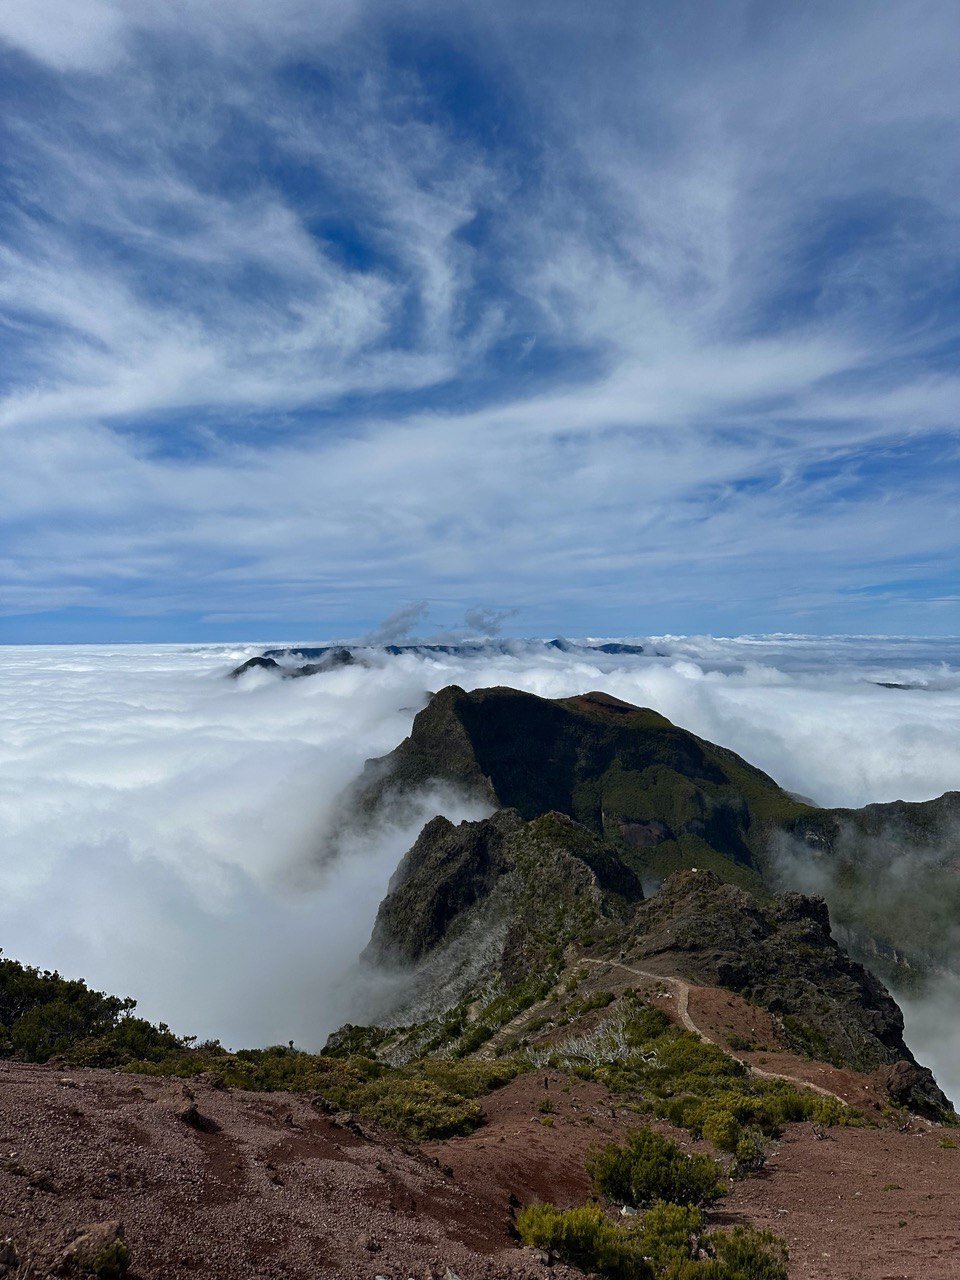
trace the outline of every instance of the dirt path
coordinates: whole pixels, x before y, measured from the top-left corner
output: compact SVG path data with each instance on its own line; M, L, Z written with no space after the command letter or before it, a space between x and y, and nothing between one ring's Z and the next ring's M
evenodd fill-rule
M845 1100L833 1091L807 1080L799 1080L786 1074L768 1071L747 1062L733 1054L696 1025L689 1011L690 984L679 977L659 974L631 967L618 962L585 958L580 963L620 969L635 976L669 985L677 995L677 1015L682 1026L705 1043L724 1048L724 1052L742 1065L752 1076L780 1080L793 1085L809 1089L823 1096L833 1098L845 1105Z

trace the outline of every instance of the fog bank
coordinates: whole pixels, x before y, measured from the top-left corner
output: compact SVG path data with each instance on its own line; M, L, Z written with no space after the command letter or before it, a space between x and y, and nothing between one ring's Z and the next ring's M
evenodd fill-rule
M502 683L551 697L598 689L656 709L700 735L733 748L790 788L829 806L930 797L960 786L960 641L782 637L706 638L654 637L643 657L570 654L555 650L391 658L290 682L260 671L231 682L224 674L263 646L128 646L7 648L0 650L0 945L7 956L85 978L97 987L138 998L143 1015L234 1045L294 1040L318 1048L331 1028L357 1011L350 975L391 873L419 824L356 841L334 867L318 871L314 858L336 797L369 757L386 753L405 735L429 691L454 682L469 688ZM932 1017L908 1010L917 1056L937 1059L947 1091L960 1092ZM425 806L458 818L478 815L447 796ZM944 997L957 1024L955 992Z

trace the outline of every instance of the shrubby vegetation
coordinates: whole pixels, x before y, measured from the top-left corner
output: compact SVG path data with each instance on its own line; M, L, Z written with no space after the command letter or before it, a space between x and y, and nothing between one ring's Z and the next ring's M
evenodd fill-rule
M661 1201L682 1205L702 1206L714 1203L724 1192L724 1171L716 1161L706 1156L685 1153L676 1142L650 1129L640 1128L629 1134L623 1144L610 1143L588 1158L586 1168L595 1189L609 1199L633 1206L646 1206Z
M0 959L0 1055L38 1063L60 1056L75 1065L120 1068L152 1075L189 1077L213 1071L229 1086L263 1091L284 1090L317 1094L332 1106L357 1113L413 1139L438 1138L471 1132L483 1118L477 1098L513 1078L518 1064L503 1060L487 1063L468 1060L425 1059L401 1068L391 1067L362 1052L345 1052L352 1044L341 1045L341 1055L311 1054L286 1046L228 1052L216 1041L197 1044L192 1037L178 1037L164 1025L156 1026L134 1015L135 1001L94 992L83 983ZM365 1029L355 1028L355 1045L371 1046Z
M203 1045L178 1056L173 1054L160 1061L129 1061L127 1069L145 1074L187 1076L213 1070L230 1087L267 1091L284 1090L318 1095L327 1103L339 1109L354 1112L413 1139L441 1138L469 1133L481 1124L482 1113L478 1098L510 1080L518 1071L515 1063L425 1059L397 1068L358 1053L344 1057L307 1053L284 1045L229 1053L217 1045Z
M83 981L65 979L55 972L38 970L0 957L0 1057L16 1056L29 1062L45 1062L54 1056L70 1054L73 1060L84 1065L119 1066L133 1057L155 1059L187 1048L190 1042L174 1035L164 1023L157 1026L133 1015L136 1001L92 991Z
M515 1224L523 1243L548 1250L585 1272L594 1272L614 1280L787 1280L787 1252L784 1242L771 1233L743 1227L706 1232L702 1213L695 1207L660 1202L648 1209L636 1225L624 1225L611 1221L597 1204L562 1211L550 1205L534 1204L519 1210Z
M516 1220L516 1228L523 1243L553 1252L564 1261L588 1273L597 1272L614 1280L651 1280L655 1272L644 1260L639 1241L635 1234L610 1221L598 1205L589 1205L561 1211L547 1204L532 1204L519 1210Z
M553 1052L551 1062L580 1076L602 1082L613 1091L629 1097L638 1110L656 1115L732 1154L741 1173L762 1165L764 1138L776 1136L788 1121L811 1120L824 1125L856 1123L858 1114L835 1099L803 1090L784 1081L751 1077L745 1066L719 1048L672 1024L662 1011L629 997L624 1002L624 1011L591 1037L571 1040Z

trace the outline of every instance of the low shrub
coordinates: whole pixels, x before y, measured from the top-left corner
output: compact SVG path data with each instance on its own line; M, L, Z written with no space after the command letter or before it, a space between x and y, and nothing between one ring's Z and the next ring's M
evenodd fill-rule
M695 1138L705 1137L719 1149L735 1155L745 1130L774 1138L788 1122L806 1120L828 1125L857 1123L862 1117L836 1099L799 1088L783 1080L752 1078L745 1066L719 1048L672 1024L660 1009L630 1000L622 1001L628 1011L614 1038L624 1049L601 1059L586 1060L558 1051L553 1060L582 1078L597 1079L613 1091L627 1096L639 1107L689 1131Z
M716 1261L708 1280L788 1280L788 1253L784 1241L770 1232L737 1226L729 1230L713 1232L706 1239L707 1248Z
M559 1210L548 1204L532 1204L521 1209L517 1214L516 1227L521 1240L525 1244L553 1252L564 1261L588 1273L599 1273L613 1280L653 1280L655 1274L650 1264L644 1259L639 1241L633 1232L609 1221L599 1206L589 1205L567 1210Z
M643 1215L637 1235L642 1254L651 1262L656 1274L683 1261L694 1259L697 1255L704 1222L702 1213L694 1205L681 1205L662 1202L654 1205Z
M549 1251L575 1267L616 1280L787 1280L787 1250L783 1241L771 1233L743 1227L706 1232L703 1214L695 1207L660 1202L649 1208L637 1225L622 1225L611 1221L596 1204L562 1211L549 1204L532 1204L520 1210L515 1223L522 1242Z
M676 1142L650 1129L640 1128L630 1133L623 1144L610 1143L587 1158L586 1169L596 1190L610 1199L631 1205L644 1206L659 1200L681 1205L707 1205L716 1201L724 1192L723 1171L717 1162L706 1156L685 1153Z

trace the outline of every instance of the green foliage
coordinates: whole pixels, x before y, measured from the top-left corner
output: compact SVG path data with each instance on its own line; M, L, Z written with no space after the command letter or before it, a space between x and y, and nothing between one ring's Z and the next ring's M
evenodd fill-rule
M611 1222L596 1204L562 1211L545 1204L531 1204L518 1212L516 1224L522 1242L547 1250L586 1272L598 1273L614 1280L787 1280L787 1251L783 1241L771 1233L742 1227L705 1233L703 1214L695 1207L660 1202L648 1209L636 1227Z
M475 1097L507 1081L516 1071L509 1063L488 1064L428 1061L397 1069L360 1054L346 1057L311 1054L280 1045L260 1050L241 1050L231 1055L216 1046L207 1050L199 1047L190 1057L174 1056L162 1063L132 1062L126 1065L129 1070L162 1075L193 1075L209 1069L217 1072L228 1086L263 1091L281 1090L319 1095L335 1108L355 1112L412 1139L442 1138L470 1133L481 1124L482 1110Z
M716 1260L709 1275L703 1272L703 1280L788 1280L788 1255L785 1243L772 1233L739 1226L727 1231L711 1233L707 1238L707 1243Z
M807 1119L824 1125L857 1123L859 1115L836 1099L804 1090L785 1081L751 1077L746 1067L721 1049L672 1024L660 1009L627 999L628 1016L621 1029L628 1050L600 1063L565 1063L559 1058L557 1065L569 1065L579 1076L599 1080L614 1092L628 1095L637 1105L742 1160L744 1168L757 1163L759 1137L778 1135L785 1123Z
M585 996L571 1002L565 1012L566 1018L571 1021L591 1011L608 1007L616 998L613 992L605 991L600 991Z
M707 1115L701 1124L702 1137L720 1150L730 1153L736 1152L743 1129L732 1112L718 1108Z
M643 1216L638 1233L638 1239L643 1255L649 1259L655 1269L659 1273L681 1261L692 1258L698 1247L703 1228L703 1216L699 1209L692 1205L684 1205L661 1202L653 1205Z
M654 1271L644 1259L639 1242L632 1232L608 1220L599 1206L589 1205L567 1210L559 1210L550 1205L532 1204L521 1209L517 1214L516 1227L523 1243L553 1252L566 1262L588 1273L595 1272L615 1280L653 1280Z
M682 1205L707 1205L716 1201L724 1192L723 1172L717 1162L705 1156L685 1153L676 1142L647 1128L640 1128L630 1133L623 1144L609 1143L587 1159L586 1169L596 1190L610 1199L631 1205L645 1206L660 1200Z
M187 1047L189 1042L173 1035L163 1023L159 1027L131 1015L136 1002L93 991L82 981L64 979L56 972L44 971L0 958L0 1057L14 1054L27 1061L44 1062L55 1055L68 1055L81 1065L116 1066L134 1056L152 1060Z
M521 1065L517 1060L506 1058L490 1061L471 1059L455 1060L439 1058L428 1058L414 1064L412 1069L439 1087L469 1098L481 1097L511 1081L519 1072Z
M0 959L0 1055L14 1053L29 1061L44 1062L56 1053L77 1065L120 1068L160 1076L192 1076L214 1070L228 1086L266 1091L285 1090L317 1094L340 1109L353 1111L413 1139L440 1138L472 1132L483 1119L478 1098L512 1079L519 1067L511 1059L485 1063L469 1060L427 1059L400 1069L387 1066L366 1053L349 1052L350 1045L367 1045L384 1035L377 1029L349 1027L332 1054L307 1054L286 1045L227 1053L217 1041L198 1044L132 1015L136 1002L93 992L83 983Z

